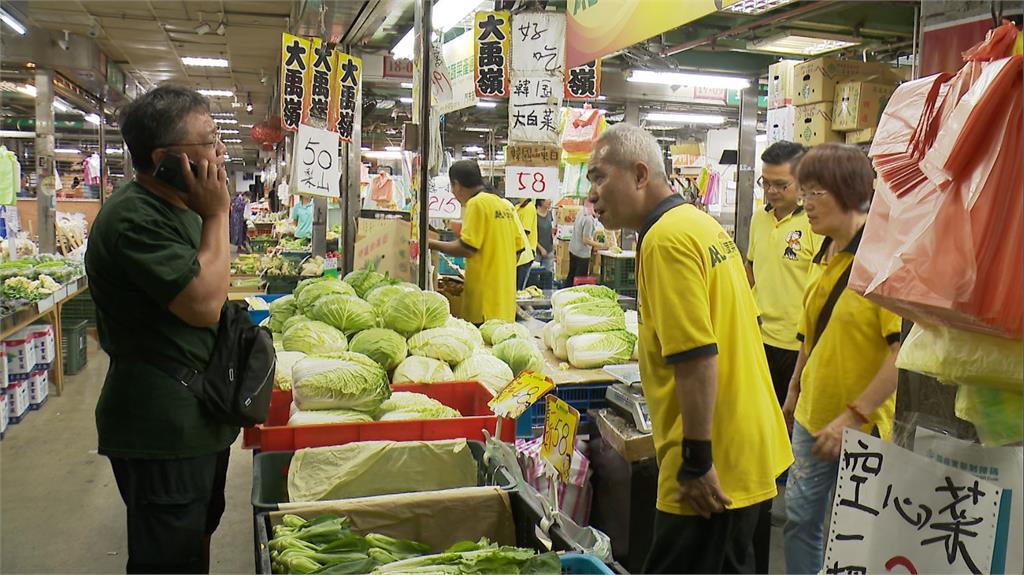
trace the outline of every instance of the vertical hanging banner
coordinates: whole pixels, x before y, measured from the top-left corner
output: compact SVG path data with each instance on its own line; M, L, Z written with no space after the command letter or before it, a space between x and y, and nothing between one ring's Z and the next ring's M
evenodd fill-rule
M523 74L527 75L544 74L562 78L565 65L565 34L566 18L564 14L553 12L525 12L514 15L512 26L513 43L512 56L512 66L513 74Z
M442 48L443 57L448 66L448 77L452 85L452 99L447 103L438 105L438 113L442 115L457 110L473 106L478 102L474 80L474 36L469 33L465 33L460 36L444 44Z
M338 135L342 141L351 142L354 127L355 112L359 102L361 89L362 63L361 59L338 51L336 66L337 86L339 93L338 119L336 124Z
M511 142L557 143L559 139L561 97L561 80L550 76L516 76L509 102L509 138Z
M311 50L310 57L311 77L310 88L307 95L309 113L307 123L318 128L336 131L337 113L336 105L337 97L334 81L335 58L333 48L318 38L313 38L311 42Z
M510 142L557 143L559 138L561 105L564 91L563 85L565 70L564 49L565 15L560 13L542 12L527 12L514 15L512 26L512 87L509 105Z
M304 124L299 125L293 150L291 182L293 189L293 193L297 194L336 198L340 197L339 142L339 133L317 128Z
M450 77L450 71L443 54L442 47L439 41L435 41L431 43L431 86L432 106L444 105L450 103L453 97L453 84Z
M311 45L309 40L285 33L282 36L281 69L281 115L285 129L294 132L308 116L309 104L307 97L307 89L311 81L312 76L309 64Z
M483 97L499 97L504 98L509 96L509 63L511 52L511 17L509 11L479 11L474 16L474 78L476 95Z
M600 59L578 67L568 68L565 77L564 93L566 99L581 100L596 100L600 96L601 64Z

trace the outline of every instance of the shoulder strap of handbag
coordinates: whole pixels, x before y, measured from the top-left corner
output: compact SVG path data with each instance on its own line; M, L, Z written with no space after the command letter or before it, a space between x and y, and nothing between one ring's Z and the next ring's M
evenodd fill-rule
M834 285L819 314L814 330L814 335L812 349L819 341L830 320L836 304L842 293L846 289L852 269L852 261L847 266ZM811 350L806 351L809 354Z

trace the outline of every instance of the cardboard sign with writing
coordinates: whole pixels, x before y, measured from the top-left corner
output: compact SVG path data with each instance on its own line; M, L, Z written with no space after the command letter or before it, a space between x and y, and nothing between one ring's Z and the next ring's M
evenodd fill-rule
M308 96L312 75L310 64L311 43L307 39L283 33L282 38L281 61L281 84L280 89L281 115L285 129L295 132L308 117L310 102Z
M336 198L340 197L340 176L338 151L339 137L337 133L301 124L297 133L293 150L291 183L295 194Z
M474 18L474 77L476 96L508 98L509 92L509 62L511 55L511 16L509 11L478 11Z
M550 378L531 371L524 371L497 394L488 404L494 413L502 417L517 418L540 398L554 388L554 383Z
M566 17L564 12L525 12L514 15L512 23L513 48L512 53L512 69L519 74L550 75L562 79L565 66L565 37Z
M576 434L580 418L579 412L562 400L553 395L549 395L546 399L546 407L544 433L540 453L541 459L551 464L563 482L567 482L574 450Z
M533 142L558 144L560 133L562 93L561 79L548 76L516 76L513 81L512 91L509 102L509 139L513 142Z
M434 219L460 219L462 212L461 205L452 193L450 181L448 176L436 176L429 181L428 213L428 217Z
M371 266L378 272L398 280L409 281L413 279L410 250L409 246L412 235L411 223L401 219L379 219L359 218L358 227L354 250L354 269L364 269Z
M522 144L514 143L508 145L506 149L506 163L510 165L529 167L558 167L560 159L561 150L557 145L541 144Z
M1002 489L965 471L951 468L901 448L894 444L851 429L845 429L824 565L825 573L988 573L991 565L995 535L1002 504Z
M453 99L453 84L450 77L449 69L444 57L440 42L435 41L431 43L431 93L433 105L447 104Z
M557 199L560 192L560 185L557 167L539 167L507 166L505 170L505 194L507 198Z

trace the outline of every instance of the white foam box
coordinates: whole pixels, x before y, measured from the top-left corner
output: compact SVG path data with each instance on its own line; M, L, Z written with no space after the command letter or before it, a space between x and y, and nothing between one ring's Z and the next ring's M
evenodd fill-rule
M9 385L6 392L8 399L8 413L11 420L16 418L20 419L28 410L30 405L29 386L27 380Z
M788 105L780 108L773 109L769 109L767 113L767 134L769 144L781 141L795 141L794 131L796 112L796 106Z
M0 438L4 433L8 425L9 416L8 411L8 397L6 393L0 390Z
M783 60L769 66L768 71L768 110L792 105L795 91L794 67L801 62L797 60Z
M36 358L34 338L29 330L21 330L4 341L4 345L6 353L6 361L8 377L18 375L29 374L37 363Z
M36 364L50 364L55 360L56 356L55 333L54 327L49 324L35 324L28 327L34 338L34 342L36 357Z
M46 370L41 370L33 372L32 377L28 380L29 398L29 402L33 407L41 405L47 399L49 386L48 373Z

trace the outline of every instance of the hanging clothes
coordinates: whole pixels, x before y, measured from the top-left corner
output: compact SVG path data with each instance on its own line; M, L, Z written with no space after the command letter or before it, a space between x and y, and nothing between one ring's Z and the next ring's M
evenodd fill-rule
M20 189L21 175L21 167L16 154L8 149L4 146L0 146L0 205L16 205L17 198L17 194Z
M371 199L380 209L394 209L394 183L390 175L383 171L379 171L377 175L371 180Z
M83 161L84 183L86 185L99 185L100 181L100 159L98 154L94 152Z

